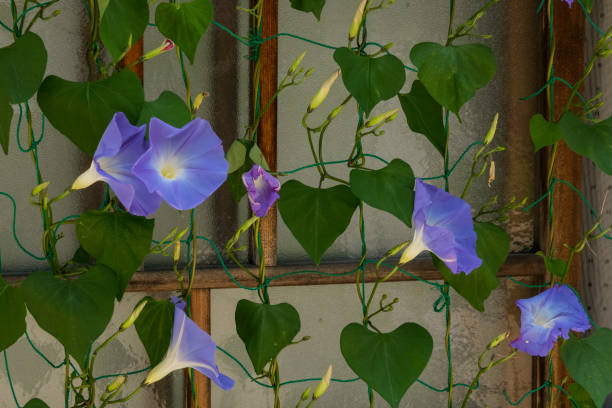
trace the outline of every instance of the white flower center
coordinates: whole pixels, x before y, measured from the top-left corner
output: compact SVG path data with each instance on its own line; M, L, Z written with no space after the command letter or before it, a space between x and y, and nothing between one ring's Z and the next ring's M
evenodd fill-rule
M173 180L177 178L181 171L181 167L172 157L161 162L159 166L159 170L161 175L165 178L169 180Z

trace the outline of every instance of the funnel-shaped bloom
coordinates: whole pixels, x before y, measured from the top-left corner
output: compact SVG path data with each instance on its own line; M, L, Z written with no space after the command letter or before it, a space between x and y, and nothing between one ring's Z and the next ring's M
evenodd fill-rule
M135 215L148 215L156 211L161 203L161 198L156 194L149 192L141 180L133 174L132 168L136 161L148 149L148 143L145 138L146 129L145 125L138 127L132 125L123 113L119 112L115 114L104 133L96 150L90 168L78 177L72 185L73 190L85 188L98 181L103 181L108 183L126 210Z
M408 245L401 256L400 263L408 262L424 251L430 251L443 261L453 274L464 272L468 274L483 263L476 253L476 243L477 237L474 229L470 206L465 201L446 192L417 178L415 189L415 196L413 218L413 225L415 232L412 242Z
M152 118L149 125L150 148L138 159L133 168L134 172L144 183L150 192L154 192L158 194L173 207L180 210L192 209L201 203L223 184L227 177L228 163L225 159L221 142L207 121L199 118L194 119L182 128L176 128L156 118Z
M185 301L173 297L172 300L175 304L174 322L171 341L167 352L163 360L150 371L144 381L147 385L160 380L173 371L186 368L192 368L207 376L216 384L224 390L230 390L233 386L235 381L220 372L215 362L216 345L208 333L199 328L196 323L189 319L184 311Z
M251 170L242 175L242 179L243 183L246 188L251 208L254 214L258 217L265 217L269 209L279 198L280 182L274 177L268 173L260 166L255 163Z
M583 332L589 329L591 325L588 317L576 294L566 285L557 285L533 297L526 299L521 299L516 302L521 311L521 321L520 336L511 342L511 346L533 356L547 356L560 336L566 339L569 337L569 331Z

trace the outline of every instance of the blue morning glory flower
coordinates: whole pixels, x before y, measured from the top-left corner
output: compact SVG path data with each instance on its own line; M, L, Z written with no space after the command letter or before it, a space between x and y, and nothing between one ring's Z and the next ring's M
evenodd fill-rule
M145 138L146 126L133 126L122 112L115 114L104 133L96 150L90 168L78 177L72 185L72 189L80 189L85 188L98 181L103 181L109 184L119 200L128 212L137 215L145 216L154 213L161 204L161 199L157 194L149 192L143 182L133 174L132 168L137 159L148 149L148 143Z
M567 2L570 7L571 7L574 0L562 0L566 2Z
M547 356L560 336L566 339L569 337L569 331L584 332L591 327L589 319L583 307L575 293L566 285L555 285L555 286L533 297L526 299L521 299L516 302L521 311L521 321L520 336L511 342L511 346L533 356Z
M215 362L216 345L208 333L199 328L196 323L189 319L184 311L185 303L182 299L173 296L172 300L175 304L174 322L171 341L167 352L163 360L152 369L144 380L144 384L148 385L162 379L173 371L186 368L193 368L209 378L220 387L225 390L231 389L235 381L220 372Z
M476 255L476 245L477 237L474 229L470 206L465 201L417 178L415 189L415 196L413 216L413 225L415 232L412 242L405 248L400 260L400 264L408 262L424 251L429 251L436 255L455 274L462 272L468 274L481 265L483 261Z
M152 118L149 124L150 147L137 161L132 169L135 175L141 179L150 192L159 194L165 201L176 209L183 210L192 209L200 204L222 185L226 179L229 166L225 158L221 142L207 121L199 118L193 120L181 128L176 128L156 118Z
M269 209L279 199L280 182L274 177L265 171L261 166L254 164L251 170L242 175L242 180L247 192L251 208L255 216L260 217L265 217Z

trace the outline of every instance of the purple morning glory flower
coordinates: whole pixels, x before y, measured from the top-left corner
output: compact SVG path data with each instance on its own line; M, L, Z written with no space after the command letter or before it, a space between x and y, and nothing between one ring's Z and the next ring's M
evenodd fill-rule
M566 339L569 337L569 331L583 332L589 329L591 325L588 317L576 294L566 285L555 285L555 286L529 299L521 299L516 302L521 311L521 321L520 336L509 344L514 347L533 356L547 356L560 336Z
M570 7L572 6L573 0L562 0L566 2L567 2Z
M132 169L135 175L141 179L150 192L154 192L158 194L173 207L180 210L192 209L200 204L222 185L226 179L229 166L225 158L221 142L207 121L199 118L193 120L181 128L176 128L156 118L152 118L149 124L150 147L137 161Z
M185 303L182 299L173 296L172 300L175 304L174 322L171 341L167 352L163 360L150 371L144 381L146 385L159 381L173 371L186 368L193 368L209 378L220 387L225 390L231 389L235 381L220 372L215 362L216 345L208 333L199 328L196 323L189 319L184 311Z
M251 208L254 214L258 217L265 217L269 209L276 201L279 197L280 183L277 179L269 174L260 166L255 164L249 172L242 174L242 179L243 183L246 188Z
M80 189L85 188L98 181L107 182L127 211L133 214L146 216L155 212L161 203L161 198L156 194L149 192L143 182L133 174L132 168L137 159L148 149L148 143L145 138L146 126L133 126L122 112L115 114L104 133L96 150L90 168L78 177L72 185L72 189Z
M413 216L413 224L415 231L414 238L404 251L400 260L400 264L410 261L423 251L429 251L436 255L455 274L462 272L468 274L481 265L483 261L476 255L476 243L477 237L474 229L470 206L465 201L417 178L415 189L415 196Z

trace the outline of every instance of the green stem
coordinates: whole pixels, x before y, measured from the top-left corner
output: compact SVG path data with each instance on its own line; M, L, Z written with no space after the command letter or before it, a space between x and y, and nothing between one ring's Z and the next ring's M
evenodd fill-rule
M126 402L128 401L135 396L144 388L144 384L140 384L138 388L135 389L132 393L125 397L121 399L118 399L110 401L104 401L100 408L103 408L108 405L116 404Z
M451 337L450 333L451 327L451 317L450 302L447 303L445 312L446 314L446 330L445 337L446 351L448 363L448 408L452 408L453 377L453 371L451 353ZM447 282L444 287L444 294L446 298L450 297L449 292L450 285Z
M191 292L197 269L197 234L195 218L195 211L193 208L191 211L191 236L192 254L191 273L189 277L189 281L187 290L184 297L186 301Z
M71 388L70 375L70 364L69 355L66 351L65 354L65 363L64 361L65 367L65 400L68 401L69 397L69 393Z

